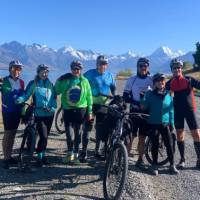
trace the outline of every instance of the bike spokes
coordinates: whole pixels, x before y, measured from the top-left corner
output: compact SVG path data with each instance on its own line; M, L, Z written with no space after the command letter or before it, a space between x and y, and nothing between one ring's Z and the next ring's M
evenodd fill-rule
M121 194L122 194L126 179L128 167L128 160L127 153L125 147L121 146L122 145L117 145L113 150L110 155L108 160L107 161L106 176L104 180L104 191L106 199L116 199L120 198Z

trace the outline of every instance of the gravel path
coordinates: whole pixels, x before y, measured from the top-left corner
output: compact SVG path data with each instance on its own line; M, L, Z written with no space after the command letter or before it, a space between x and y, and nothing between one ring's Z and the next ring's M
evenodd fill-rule
M64 157L66 150L66 146L65 135L58 135L53 127L49 138L47 155L51 164L49 166L41 168L34 168L33 172L21 173L18 167L13 167L9 170L0 169L0 199L30 199L45 200L58 199L77 200L103 199L102 182L104 167L104 162L97 162L93 157L94 143L90 142L89 147L89 160L88 164L82 164L78 166L69 166L62 164L62 157ZM175 199L180 200L200 200L200 170L195 169L196 156L193 147L193 142L190 134L187 134L186 139L186 170L181 171L179 175L172 175L168 174L167 165L161 168L157 177L150 175L147 161L146 164L147 170L141 171L135 167L136 152L133 148L134 157L129 159L129 168L128 179L122 199L127 200L171 200ZM18 132L14 148L14 154L17 155L21 139L20 134ZM0 143L0 167L2 164L2 146ZM179 157L178 152L176 150L176 160L178 163ZM0 142L1 144L3 134L0 132ZM200 118L200 113L197 114ZM134 143L134 148L137 146Z

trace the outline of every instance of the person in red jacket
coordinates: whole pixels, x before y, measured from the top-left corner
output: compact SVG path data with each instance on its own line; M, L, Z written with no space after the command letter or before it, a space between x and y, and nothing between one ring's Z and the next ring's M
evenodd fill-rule
M12 157L11 156L16 133L20 122L21 114L23 105L16 105L15 102L16 98L23 94L24 90L24 82L23 80L19 78L21 73L22 69L23 66L21 62L17 60L15 60L10 62L9 67L9 76L4 77L3 80L1 89L2 95L2 113L4 129L4 137L3 135L2 145L4 157L3 167L7 169L9 168L11 164L17 164L17 160L16 160Z
M177 59L173 59L170 64L171 70L173 74L173 78L167 82L167 88L170 89L174 97L174 116L175 126L177 134L177 143L181 158L179 163L178 165L179 169L183 169L185 166L185 147L184 140L185 136L184 131L184 121L185 119L187 123L192 134L192 135L194 142L194 146L197 157L196 167L200 170L200 134L195 112L196 110L196 104L194 95L193 88L200 89L200 81L197 80L191 77L184 76L182 72L183 63L182 61Z

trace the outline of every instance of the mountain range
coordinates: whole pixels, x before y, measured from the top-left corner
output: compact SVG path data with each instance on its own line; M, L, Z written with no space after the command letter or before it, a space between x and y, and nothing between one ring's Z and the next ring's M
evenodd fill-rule
M8 63L12 60L16 59L21 61L25 65L25 69L30 70L35 70L38 64L43 63L47 65L53 70L57 70L68 71L71 61L76 60L80 60L84 65L84 71L95 67L95 61L97 56L104 53L103 52L99 53L91 50L77 50L69 46L65 46L59 49L53 49L45 45L37 44L35 43L31 45L23 44L16 41L11 42L0 45L0 69L8 69ZM131 69L135 74L136 68L136 63L138 58L142 56L147 57L150 61L150 71L153 73L160 71L161 72L168 73L170 72L169 63L171 59L176 57L185 61L194 62L192 54L194 52L188 52L186 53L180 50L176 51L171 50L168 46L162 46L157 49L150 55L143 55L139 54L129 51L127 53L119 55L106 55L109 60L109 70L115 74L120 71L127 69Z

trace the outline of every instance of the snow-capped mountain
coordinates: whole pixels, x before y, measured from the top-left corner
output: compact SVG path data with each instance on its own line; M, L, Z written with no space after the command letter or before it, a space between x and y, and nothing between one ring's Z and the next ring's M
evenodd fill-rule
M38 64L45 63L51 68L57 70L69 70L69 66L72 60L80 60L84 65L84 71L90 68L95 68L95 63L96 57L102 53L98 53L91 50L77 50L70 46L65 46L59 49L53 49L48 47L48 46L35 43L31 45L25 45L15 41L11 42L0 45L0 69L5 68L7 69L8 64L11 60L16 59L20 60L24 64L26 69L33 70L36 68ZM169 63L172 58L179 57L183 60L193 62L192 52L185 53L180 50L174 51L167 47L166 45L155 50L151 55L147 56L150 61L150 69L153 73L159 71L166 72L170 71L169 67ZM136 64L138 57L145 56L132 51L128 51L127 53L119 55L107 55L109 62L109 70L116 74L119 70L130 69L134 72L136 71Z

